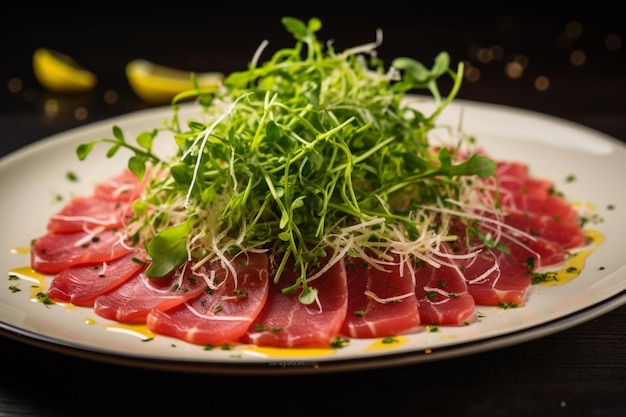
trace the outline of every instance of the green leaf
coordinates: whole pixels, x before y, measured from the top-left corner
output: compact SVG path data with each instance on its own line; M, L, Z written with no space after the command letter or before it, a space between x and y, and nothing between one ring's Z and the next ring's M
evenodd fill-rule
M119 144L114 144L106 153L106 157L109 158L110 158L114 157L120 148L121 145Z
M152 260L146 271L146 276L150 278L159 278L165 276L173 271L188 259L187 244L187 239L189 232L189 225L187 221L179 225L167 228L159 232L149 243L147 249Z
M137 143L142 147L147 150L151 150L156 135L156 131L151 131L153 132L143 132L138 135L136 139Z
M81 144L77 147L76 152L79 160L85 160L86 158L93 149L96 143L97 142L91 142L87 143Z
M307 285L308 286L304 286L302 291L299 295L298 298L299 302L305 305L309 305L315 302L317 298L318 294L318 290L314 288L312 288Z
M125 142L123 132L119 126L115 125L112 129L114 137L120 141L121 142Z
M146 165L146 158L139 156L133 156L129 158L128 165L129 170L137 176L140 181L142 180L146 170L145 163Z
M287 30L289 32L293 35L296 40L305 42L307 38L309 33L307 25L299 19L291 17L285 17L281 19L284 26Z
M445 147L440 150L439 157L441 165L439 169L432 173L438 175L445 175L450 177L457 176L468 176L477 175L484 179L486 179L494 173L496 168L496 163L491 159L474 153L470 158L462 163L456 165L452 165L450 159L449 150Z

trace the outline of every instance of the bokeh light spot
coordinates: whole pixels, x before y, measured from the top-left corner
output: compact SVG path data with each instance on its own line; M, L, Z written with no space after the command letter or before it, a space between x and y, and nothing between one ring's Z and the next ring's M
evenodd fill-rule
M17 78L13 78L8 81L7 86L9 92L13 93L17 93L21 91L23 87L23 83L21 79Z
M104 101L108 104L114 104L118 101L119 97L117 92L112 90L107 90L104 94Z
M540 76L535 79L534 85L535 87L538 91L544 91L548 89L550 85L550 82L548 78L544 76Z
M74 111L74 117L78 120L85 120L88 116L88 111L85 107L79 106L81 107L77 107Z
M575 50L571 52L569 59L571 64L575 66L581 66L585 63L586 59L586 53L580 50Z
M606 47L610 50L615 51L620 49L622 45L622 39L620 35L616 34L611 34L606 37L605 42Z
M583 31L583 27L580 22L574 21L570 21L566 26L565 32L568 37L573 39L578 38L582 35Z
M516 79L521 77L522 76L524 71L524 67L518 62L514 61L507 63L505 67L505 73L508 77Z

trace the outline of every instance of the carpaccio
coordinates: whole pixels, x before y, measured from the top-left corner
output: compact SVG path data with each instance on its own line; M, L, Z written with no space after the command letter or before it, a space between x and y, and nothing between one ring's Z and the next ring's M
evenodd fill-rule
M130 205L141 193L143 186L128 170L96 187L90 196L73 198L49 220L47 232L32 242L31 267L36 271L53 276L46 295L52 300L91 308L101 317L124 323L144 323L153 333L174 337L195 344L215 345L241 343L278 347L327 347L337 338L367 338L386 337L419 331L426 325L464 325L475 320L475 306L521 306L525 303L533 272L563 262L571 250L586 245L586 239L577 211L560 195L553 193L551 182L530 176L526 166L516 162L498 162L496 172L500 202L504 213L499 222L483 222L487 232L498 233L508 252L487 247L479 238L463 239L444 244L434 259L440 261L436 267L427 263L408 264L397 257L374 267L359 259L348 257L329 266L324 259L318 268L328 268L308 285L318 290L318 301L307 306L298 301L298 292L287 295L280 290L291 282L286 275L276 284L271 277L275 261L271 254L260 252L241 253L228 264L218 259L195 268L192 260L165 277L151 280L145 274L148 257L144 250L126 244L122 226L131 214ZM451 230L460 236L473 236L465 233L465 224L460 221L451 225ZM489 224L498 225L498 230L489 230ZM489 213L482 213L483 218L489 219Z

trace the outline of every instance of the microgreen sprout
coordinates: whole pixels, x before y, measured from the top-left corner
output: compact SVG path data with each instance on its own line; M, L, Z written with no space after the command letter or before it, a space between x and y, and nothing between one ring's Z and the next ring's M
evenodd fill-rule
M456 238L449 235L449 216L464 214L459 205L473 186L472 179L488 179L496 169L494 161L476 153L462 156L444 146L436 149L429 142L429 132L436 126L436 117L456 97L463 75L462 63L452 70L448 53L439 53L430 69L411 58L399 57L386 69L374 51L383 39L380 34L375 42L337 53L331 43L324 44L316 37L323 24L317 18L304 21L286 16L281 22L295 38L295 47L281 49L264 62L260 60L263 50L259 50L247 69L229 75L217 91L205 92L198 88L181 94L171 103L174 115L168 128L173 134L179 152L170 160L160 160L151 150L160 129L138 135L136 145L127 142L118 126L113 129L114 138L98 140L79 146L77 154L83 160L97 143L110 143L109 158L122 147L134 152L127 166L140 177L149 172L147 191L134 205L135 215L127 230L135 242L145 242L151 261L145 273L152 278L165 276L188 259L206 260L218 256L223 259L245 250L269 250L280 260L274 278L277 282L291 259L300 277L283 290L284 294L299 291L299 300L306 305L315 302L318 294L309 277L323 255L336 260L351 253L374 260L392 249L423 260L439 243ZM425 89L434 99L437 108L428 116L406 101L407 93ZM178 120L179 100L197 97L201 115L184 125ZM439 78L450 77L453 86L447 93L439 90Z

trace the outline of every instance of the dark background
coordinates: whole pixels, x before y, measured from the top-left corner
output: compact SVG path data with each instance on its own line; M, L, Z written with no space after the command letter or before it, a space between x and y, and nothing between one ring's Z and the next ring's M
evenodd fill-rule
M124 65L137 57L190 72L219 71L226 73L244 68L263 39L271 41L267 53L294 43L279 21L282 16L320 17L324 26L318 37L335 40L336 50L374 41L376 28L383 29L384 39L378 55L388 63L397 56L410 56L430 65L438 52L446 49L453 59L480 73L478 80L465 80L459 97L533 110L574 121L626 142L626 45L606 46L612 34L624 43L624 17L617 2L597 1L583 7L524 2L522 7L482 8L448 3L435 6L382 2L344 7L331 3L289 7L216 3L147 5L82 4L14 5L13 10L4 9L0 35L2 58L0 66L0 156L55 133L88 123L152 106L136 98L125 79ZM4 337L0 338L0 415L56 415L119 414L121 410L151 413L172 409L183 415L229 411L248 414L261 412L306 415L339 412L350 415L489 416L526 416L532 414L558 416L626 416L626 306L605 315L547 337L464 357L417 365L323 375L264 377L183 374L102 363L53 352ZM31 55L37 47L47 47L68 55L97 75L100 83L93 92L70 96L53 94L40 87L32 74ZM515 56L528 60L521 78L511 78L504 70ZM53 117L43 115L48 100L56 100L60 109ZM586 60L580 65L573 65L570 57L574 51L583 51ZM550 80L549 88L540 92L534 82L542 76ZM21 87L14 91L8 88L10 79L21 80ZM118 98L110 103L105 98L107 92L115 92ZM76 109L82 109L87 116L76 118ZM492 59L480 59L488 52L496 53Z

